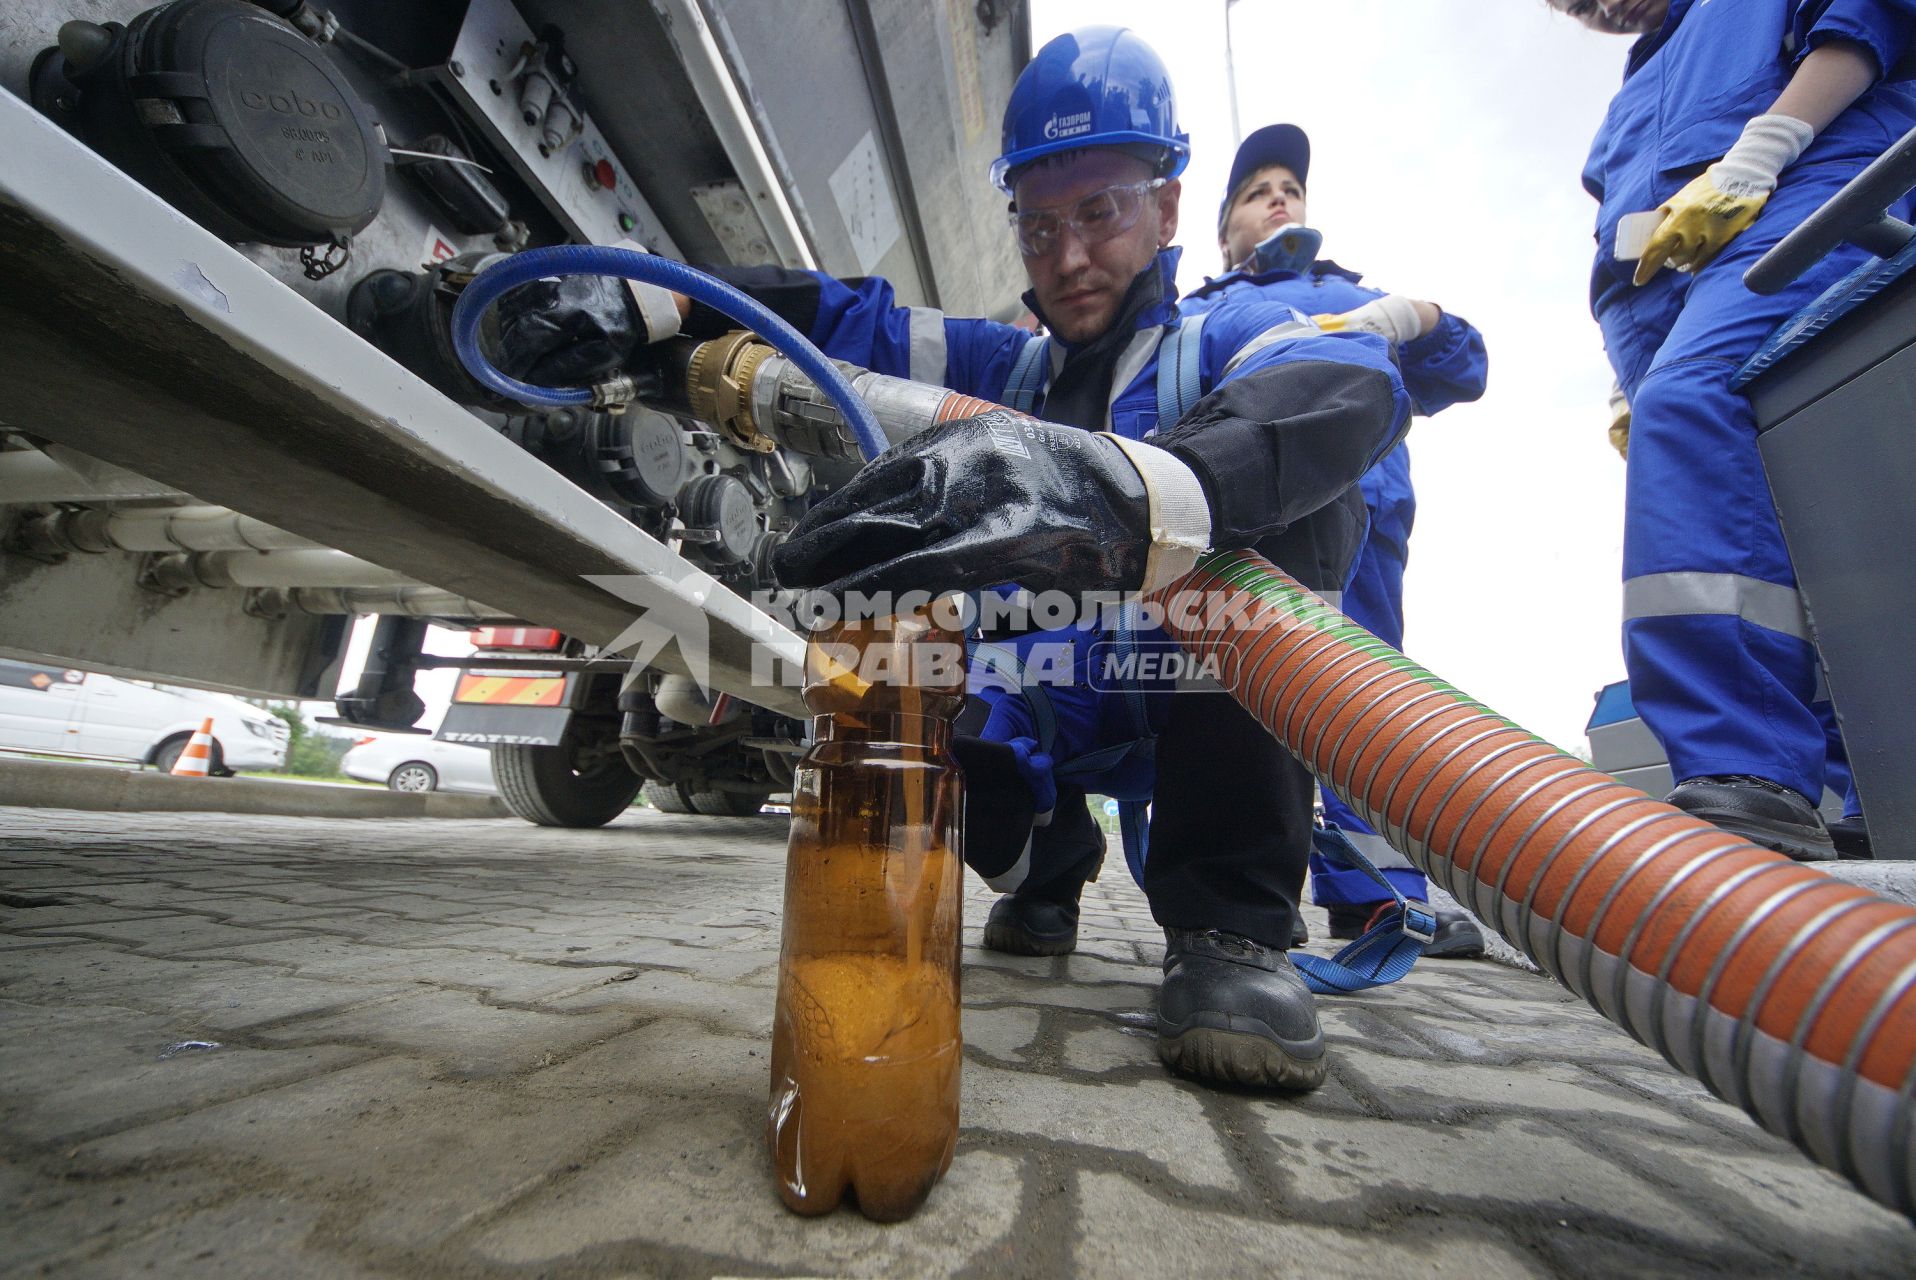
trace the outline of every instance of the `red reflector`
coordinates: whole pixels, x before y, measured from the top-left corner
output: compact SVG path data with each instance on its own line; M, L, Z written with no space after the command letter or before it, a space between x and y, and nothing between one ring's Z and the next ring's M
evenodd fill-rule
M562 648L564 638L559 630L548 628L510 627L481 627L470 631L469 639L476 649L514 649L540 651L553 651Z

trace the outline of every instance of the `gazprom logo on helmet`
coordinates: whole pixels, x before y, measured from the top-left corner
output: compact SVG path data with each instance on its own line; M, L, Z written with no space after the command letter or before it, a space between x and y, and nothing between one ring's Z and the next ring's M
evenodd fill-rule
M1090 132L1093 126L1093 113L1088 110L1066 115L1053 115L1047 120L1042 129L1042 135L1049 142Z

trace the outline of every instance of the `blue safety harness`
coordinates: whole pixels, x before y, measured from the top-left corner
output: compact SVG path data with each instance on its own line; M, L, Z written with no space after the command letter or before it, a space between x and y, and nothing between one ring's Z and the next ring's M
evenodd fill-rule
M1331 959L1297 953L1292 960L1314 992L1327 994L1355 992L1393 982L1407 973L1435 933L1435 917L1428 911L1416 908L1332 823L1315 831L1316 850L1334 863L1358 870L1379 885L1396 904L1381 921ZM1110 774L1124 765L1155 763L1156 740L1148 722L1145 691L1135 679L1125 681L1123 697L1132 738L1052 767L1057 779L1101 784L1094 789L1118 801L1120 829L1127 867L1140 885L1148 850L1149 785L1130 789L1135 794L1112 794ZM1207 312L1184 317L1160 339L1156 384L1158 423L1179 422L1202 395L1200 336ZM1058 715L1044 683L1031 678L1017 653L1004 645L978 644L971 660L1017 686L1031 715L1039 750L1051 758L1058 734ZM1018 354L1000 401L1018 412L1033 413L1049 369L1050 339L1034 335ZM1119 670L1134 671L1142 613L1135 601L1121 604L1111 642Z

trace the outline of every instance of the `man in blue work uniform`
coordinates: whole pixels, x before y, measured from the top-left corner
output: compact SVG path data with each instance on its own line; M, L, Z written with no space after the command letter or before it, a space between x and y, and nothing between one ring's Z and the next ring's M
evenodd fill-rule
M1315 255L1322 238L1306 225L1310 143L1301 127L1276 123L1256 130L1238 147L1219 209L1218 238L1227 271L1187 295L1180 308L1189 315L1252 298L1288 305L1315 317L1321 327L1371 332L1391 342L1416 413L1427 415L1482 396L1488 372L1483 338L1468 322L1433 305L1362 286L1360 275ZM1370 531L1340 605L1351 618L1394 647L1403 648L1403 579L1415 509L1407 445L1401 444L1361 480ZM1379 898L1379 887L1360 870L1312 851L1312 898L1329 911L1333 937L1357 939L1393 901ZM1317 833L1318 844L1347 839L1409 899L1423 901L1429 892L1423 875L1335 795L1324 792L1325 819L1336 829ZM1434 957L1469 957L1484 953L1482 931L1465 912L1446 908L1437 910L1438 931L1422 954Z
M1179 183L1189 150L1162 61L1133 33L1108 26L1061 36L1041 49L1013 88L993 180L1014 199L1012 221L1032 287L1025 300L1052 334L1042 341L1012 326L895 305L889 283L761 267L717 272L778 312L831 356L997 401L1024 397L1049 425L1034 429L1002 411L939 426L892 449L811 510L774 554L781 582L842 593L987 589L1011 581L1034 593L1152 590L1184 574L1204 547L1258 547L1318 589L1340 587L1361 541L1364 509L1355 483L1401 434L1410 405L1385 343L1368 334L1326 335L1293 310L1259 301L1222 308L1202 326L1189 411L1160 422L1159 348L1180 332L1174 282ZM1079 683L1050 690L1060 731L1048 738L1016 690L984 687L961 721L956 749L967 777L966 862L1007 894L994 906L987 942L1005 949L1059 954L1075 945L1078 893L1098 869L1105 844L1084 803L1087 790L1137 784L1141 761L1113 736L1155 732L1154 802L1141 881L1166 938L1158 1049L1169 1067L1213 1081L1300 1090L1322 1083L1327 1061L1311 995L1285 954L1309 853L1312 780L1302 766L1226 693L1154 693L1146 728L1106 713L1117 700ZM540 377L542 362L588 338L616 351L651 337L633 311L608 334L572 324L554 284L500 304L504 367ZM683 332L714 337L732 322L691 304L681 306ZM1127 758L1106 775L1074 776L1070 766L1114 746Z
M1666 0L1550 0L1598 31L1638 35L1620 88L1594 141L1582 180L1600 204L1590 301L1631 413L1624 553L1625 654L1634 705L1665 747L1677 783L1669 802L1799 860L1832 858L1832 840L1814 803L1824 788L1827 741L1812 705L1817 678L1811 637L1762 467L1751 405L1729 385L1736 369L1780 322L1866 258L1857 248L1840 247L1775 296L1756 296L1741 281L1750 265L1916 123L1916 86L1909 78L1916 9L1908 0L1751 0L1738 4Z

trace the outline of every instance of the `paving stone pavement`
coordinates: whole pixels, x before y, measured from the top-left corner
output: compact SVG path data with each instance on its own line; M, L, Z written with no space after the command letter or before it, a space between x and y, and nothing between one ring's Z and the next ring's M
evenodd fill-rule
M1335 1059L1329 1084L1303 1099L1211 1090L1167 1076L1155 1058L1151 1010L1162 939L1118 861L1090 892L1079 954L1050 960L998 957L975 946L989 893L974 884L968 904L963 1129L953 1168L916 1219L884 1228L848 1212L801 1220L778 1205L761 1142L781 892L782 820L670 817L638 809L601 832L539 830L511 821L358 821L0 810L0 1274L74 1276L1279 1276L1910 1275L1916 1232L1682 1078L1543 977L1504 964L1430 961L1395 989L1321 1003Z

